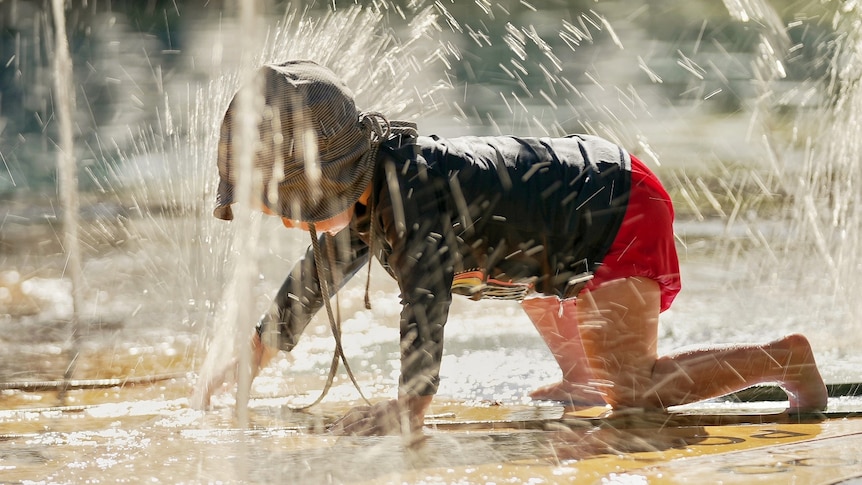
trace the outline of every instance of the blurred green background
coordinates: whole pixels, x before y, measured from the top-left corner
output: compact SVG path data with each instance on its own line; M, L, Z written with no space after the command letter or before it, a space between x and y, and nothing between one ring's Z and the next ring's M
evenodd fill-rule
M457 53L441 73L453 86L452 112L459 116L461 131L489 132L496 121L500 131L534 131L528 125L508 127L499 93L515 93L526 103L569 105L569 114L559 117L560 130L569 132L600 131L603 122L627 143L637 139L628 120L653 112L658 119L692 109L718 118L747 112L766 95L773 97L768 112L785 115L822 103L836 30L837 13L843 2L769 2L764 18L740 21L723 2L696 0L595 1L591 0L526 2L444 1L436 3L401 0L393 2L357 2L386 11L386 28L399 29L413 13L427 6L440 10L440 28L451 52ZM219 74L212 45L202 45L203 31L218 31L238 14L233 2L166 0L78 0L67 3L67 23L75 75L75 133L81 188L96 189L105 159L119 158L118 151L131 152L140 129L165 130L165 92L208 81ZM54 193L56 124L53 114L51 60L54 40L49 0L3 0L0 7L0 200ZM275 22L291 10L310 16L352 6L356 2L268 2L262 2L261 14ZM757 87L757 63L764 59L763 36L771 40L786 73L765 91ZM558 70L583 96L545 90L549 103L537 91L547 84L546 70ZM629 97L619 107L602 99Z

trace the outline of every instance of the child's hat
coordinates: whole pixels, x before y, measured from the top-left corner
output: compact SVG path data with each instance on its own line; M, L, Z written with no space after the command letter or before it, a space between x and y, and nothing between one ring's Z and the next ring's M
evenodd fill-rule
M370 183L373 173L374 157L369 156L374 124L356 108L352 94L344 83L331 71L311 61L290 61L282 64L262 66L255 80L262 90L263 96L253 103L259 136L253 137L253 166L263 185L263 203L282 217L307 222L318 222L335 216L354 204ZM220 178L214 216L228 221L234 218L230 206L234 202L238 168L235 154L239 144L239 119L243 114L237 109L239 92L229 105L222 124L218 149L218 169Z

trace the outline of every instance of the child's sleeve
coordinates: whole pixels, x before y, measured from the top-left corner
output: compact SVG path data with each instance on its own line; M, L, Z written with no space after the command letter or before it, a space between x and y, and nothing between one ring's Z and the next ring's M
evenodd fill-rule
M312 248L309 246L305 255L295 265L284 281L275 298L271 310L263 316L257 326L257 330L264 344L281 350L290 351L297 343L300 336L316 313L324 306ZM342 251L336 250L335 262L329 273L330 280L334 275L338 281L329 283L333 293L338 290L368 262L369 253L367 245L350 228L350 246ZM329 243L327 239L344 235L332 236L325 233L319 238L321 248L326 248Z

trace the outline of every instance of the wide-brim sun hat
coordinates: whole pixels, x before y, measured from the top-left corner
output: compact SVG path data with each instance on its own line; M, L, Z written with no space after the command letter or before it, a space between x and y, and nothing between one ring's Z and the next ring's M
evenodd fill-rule
M272 211L285 218L307 222L320 222L341 213L356 202L369 185L373 174L374 157L367 156L371 147L372 130L361 112L356 108L352 92L332 71L312 61L297 60L261 66L254 81L261 91L263 103L255 102L258 136L253 154L253 166L263 193L263 203ZM231 206L235 201L235 186L238 178L235 145L239 118L237 95L230 103L221 125L218 153L219 182L213 216L225 220L233 220Z

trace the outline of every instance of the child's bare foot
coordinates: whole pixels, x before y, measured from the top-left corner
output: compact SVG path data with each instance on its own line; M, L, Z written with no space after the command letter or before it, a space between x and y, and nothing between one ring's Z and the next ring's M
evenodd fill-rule
M533 400L543 400L558 401L566 403L572 406L604 406L606 403L600 394L593 388L587 385L568 382L566 381L561 381L556 383L541 387L531 392L529 395Z
M789 403L789 412L809 412L822 411L826 409L828 396L827 389L820 373L817 368L809 342L803 335L795 334L784 338L784 343L790 347L791 355L799 357L799 362L793 364L796 367L798 378L784 382L782 386L788 395Z
M827 406L827 391L825 385L822 380L812 379L811 382L807 382L800 384L806 388L797 388L797 390L785 389L789 399L789 405L788 412L793 413L803 413L824 411Z

